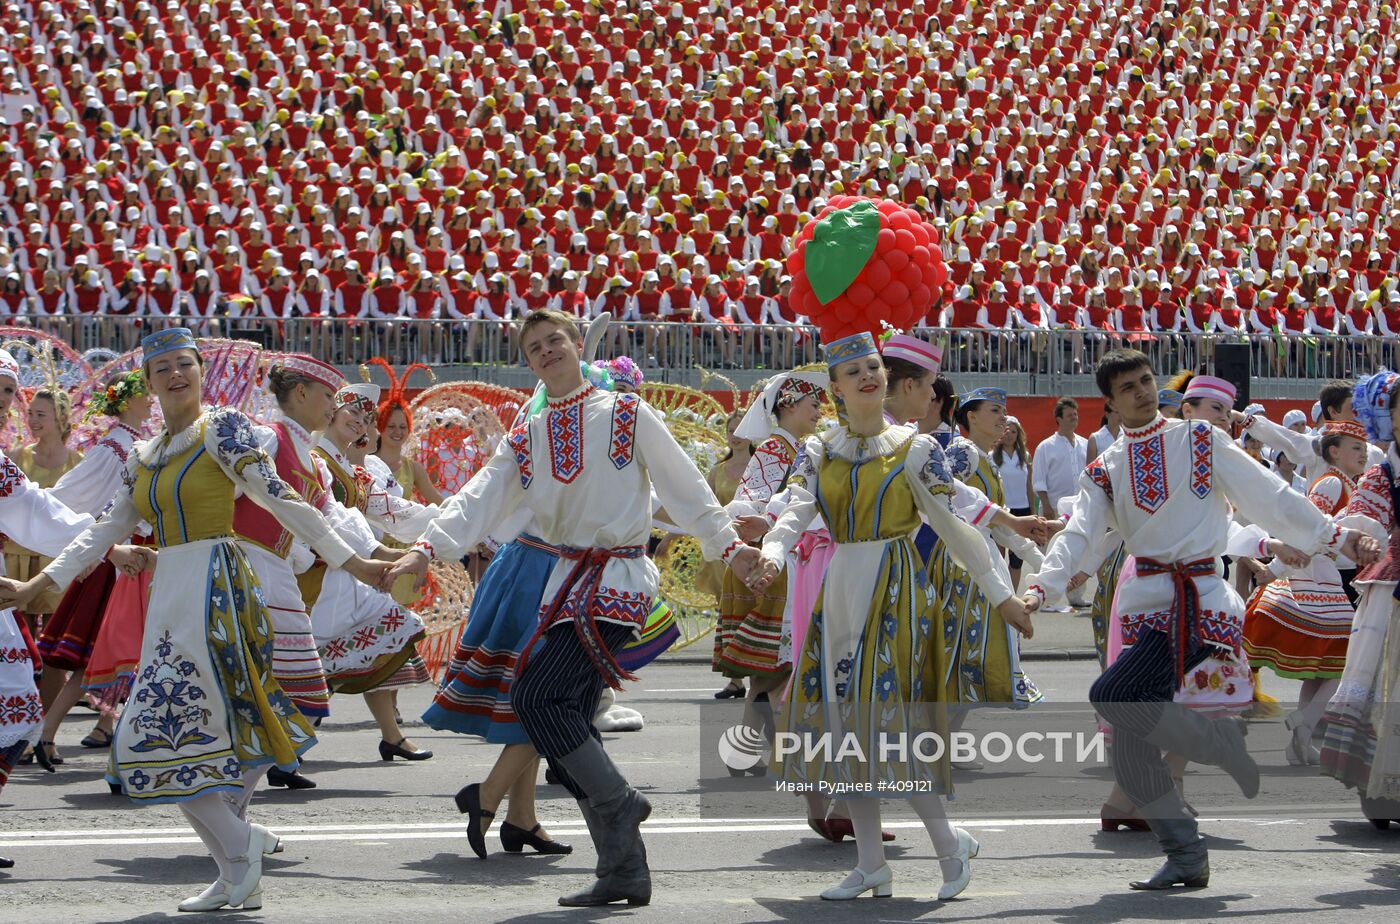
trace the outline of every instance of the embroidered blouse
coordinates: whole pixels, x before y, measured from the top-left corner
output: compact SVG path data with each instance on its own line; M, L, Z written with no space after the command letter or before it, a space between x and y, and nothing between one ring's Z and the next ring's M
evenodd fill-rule
M110 503L123 483L129 456L139 436L136 430L118 422L86 453L78 464L61 476L51 490L52 495L71 509L97 515Z
M232 537L233 495L238 489L276 516L294 535L311 545L327 561L338 567L354 554L320 515L280 479L269 456L258 446L249 418L233 407L206 410L187 428L174 436L163 430L155 439L138 445L128 460L128 489L118 492L109 510L70 544L43 572L62 589L115 544L125 538L143 518L152 522L159 546L172 546L203 539Z

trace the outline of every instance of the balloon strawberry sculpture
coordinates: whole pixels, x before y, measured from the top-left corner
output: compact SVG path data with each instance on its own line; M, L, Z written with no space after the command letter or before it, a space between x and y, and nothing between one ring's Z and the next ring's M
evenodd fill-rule
M890 328L904 331L924 325L927 314L942 293L947 276L938 230L918 212L895 201L836 195L797 235L786 265L793 280L791 306L818 327L825 343L864 331L877 337Z

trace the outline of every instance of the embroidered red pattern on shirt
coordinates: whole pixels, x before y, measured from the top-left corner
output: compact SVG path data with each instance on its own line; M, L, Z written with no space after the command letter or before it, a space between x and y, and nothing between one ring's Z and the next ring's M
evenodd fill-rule
M509 445L516 458L522 488L527 490L533 479L529 433L527 424L522 424L511 432L508 438Z
M1158 435L1146 440L1129 442L1127 446L1130 462L1130 480L1134 504L1141 509L1151 513L1159 509L1168 496L1167 474L1165 464L1163 438Z
M609 456L615 467L620 470L624 468L631 462L635 447L635 432L638 415L639 396L628 393L617 396L612 419L612 432Z
M1125 440L1132 441L1156 434L1166 426L1167 420L1165 417L1159 417L1154 423L1143 429L1135 431L1124 428L1123 433Z
M1204 499L1210 494L1212 481L1212 450L1213 442L1212 425L1202 422L1192 424L1191 439L1191 490L1199 498Z
M1111 503L1114 496L1109 474L1106 468L1100 460L1096 459L1087 466L1086 470L1093 483L1100 487Z
M105 438L98 441L97 445L111 450L116 457L123 463L127 461L129 449L117 441L109 438Z
M6 456L0 456L3 461L0 465L0 497L9 497L15 489L26 482L27 478L21 469L10 459Z
M558 481L565 484L572 483L582 471L584 434L582 402L575 402L563 407L550 407L547 424L548 430L552 475Z

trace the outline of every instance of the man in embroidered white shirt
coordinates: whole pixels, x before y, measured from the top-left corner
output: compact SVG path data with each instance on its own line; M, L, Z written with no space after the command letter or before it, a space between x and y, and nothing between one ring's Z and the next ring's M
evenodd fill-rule
M579 363L582 339L572 317L544 309L527 316L520 329L520 347L529 366L545 386L547 409L515 427L485 467L448 501L415 546L385 575L385 589L401 574L412 574L421 581L432 557L456 558L477 544L510 513L523 506L533 513L538 536L559 549L559 558L545 589L537 637L522 650L511 689L512 705L522 725L559 780L577 798L599 854L598 879L590 889L559 899L565 906L595 906L621 901L640 906L650 902L651 882L639 828L651 811L646 799L628 784L602 747L592 721L603 688L631 678L617 663L614 655L639 635L656 593L659 575L645 552L650 533L653 488L671 520L698 540L707 559L725 561L743 579L757 561L757 550L744 544L698 470L671 436L660 414L634 395L599 391L586 381Z
M1058 520L1060 500L1077 493L1079 476L1083 472L1087 459L1088 441L1075 432L1079 421L1078 404L1072 397L1060 397L1054 407L1056 431L1036 446L1032 461L1032 486L1040 505L1040 516ZM1048 601L1043 609L1048 612L1068 612L1068 601L1063 596ZM1081 588L1076 593L1082 594L1086 591Z
M1201 421L1170 421L1159 414L1157 385L1147 356L1132 349L1109 352L1096 371L1097 387L1123 418L1123 436L1083 470L1068 526L1051 541L1044 566L1025 600L1035 610L1049 595L1062 592L1092 544L1109 528L1116 528L1136 561L1137 577L1118 589L1124 635L1137 640L1092 686L1089 697L1099 715L1114 728L1113 763L1116 779L1160 840L1168 860L1152 878L1131 883L1136 890L1205 886L1209 880L1209 861L1195 821L1176 790L1162 756L1163 750L1227 770L1250 799L1258 793L1259 770L1245 748L1242 729L1235 719L1212 721L1172 701L1183 676L1208 655L1210 647L1239 648L1237 604L1221 577L1220 555L1224 552L1229 521L1227 502L1281 541L1311 554L1333 550L1358 561L1372 561L1380 554L1377 542L1354 531L1341 529L1244 452L1227 433Z

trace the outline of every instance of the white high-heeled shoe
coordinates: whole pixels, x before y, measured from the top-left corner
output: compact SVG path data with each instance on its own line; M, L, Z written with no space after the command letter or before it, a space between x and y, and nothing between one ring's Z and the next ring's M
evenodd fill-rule
M1312 743L1312 729L1306 725L1295 714L1287 717L1284 724L1292 733L1289 743L1285 748L1285 756L1290 766L1317 766L1320 760L1320 752Z
M220 879L198 896L188 898L179 904L178 910L184 912L200 912L217 910L226 907L232 907L229 902L229 885L227 881ZM263 893L260 883L239 907L244 911L260 910L263 905Z
M261 836L263 840L262 852L265 856L283 852L283 845L280 837L265 827L255 823L250 823L250 827Z
M216 910L229 905L229 883L225 880L219 879L199 895L188 898L183 901L177 906L180 912L199 912Z
M980 843L963 829L955 829L958 841L958 846L952 857L941 857L937 859L957 859L961 864L961 871L954 880L944 883L938 893L938 899L942 901L951 899L963 892L971 880L971 867L970 860L978 855L980 848Z
M888 864L882 864L880 868L868 874L858 868L851 872L861 878L855 885L838 885L830 888L821 893L820 898L824 900L851 900L870 890L875 898L887 898L892 896L892 872Z

